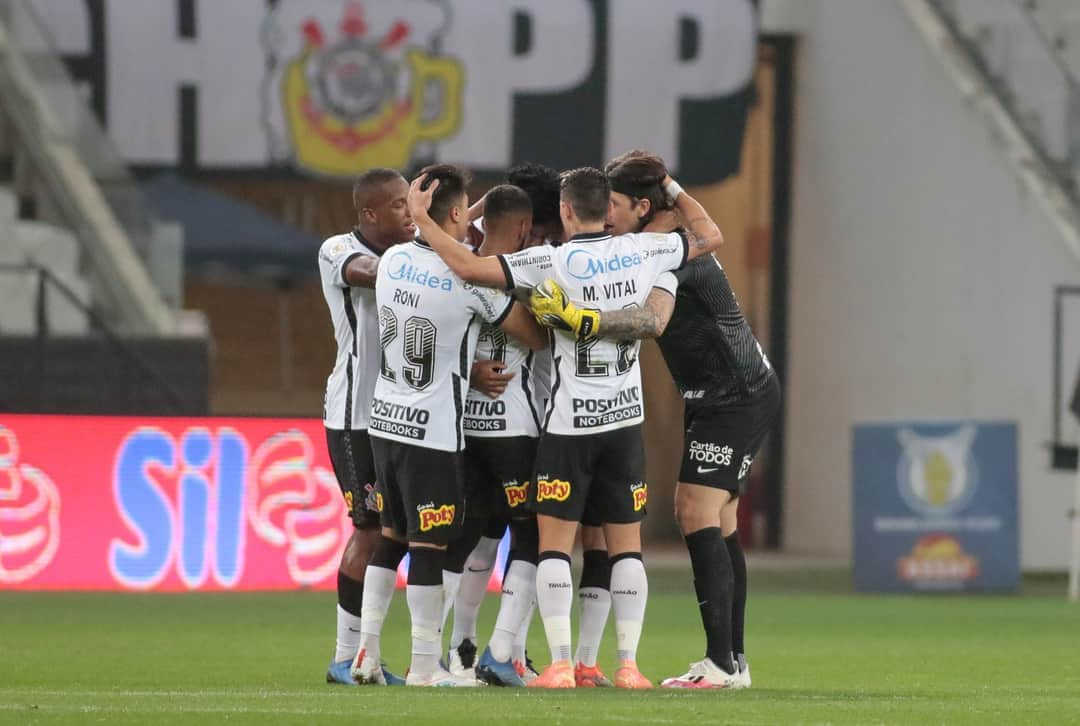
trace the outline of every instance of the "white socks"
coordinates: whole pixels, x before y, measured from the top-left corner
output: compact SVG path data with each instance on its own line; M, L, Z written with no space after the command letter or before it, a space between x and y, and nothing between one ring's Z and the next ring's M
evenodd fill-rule
M439 666L438 662L441 648L440 614L443 603L443 585L415 585L409 584L406 589L407 599L412 623L412 659L409 673L427 676L435 673Z
M395 590L397 571L369 565L365 574L360 628L361 632L359 647L373 654L374 659L380 656L380 640L381 630Z
M526 652L528 635L536 607L535 596L534 592L531 603L528 609L513 641L512 656L512 660L523 663L527 663Z
M500 606L492 637L489 643L492 655L497 661L504 662L512 658L518 659L515 650L516 642L523 632L527 635L528 628L535 602L535 590L537 579L537 566L522 560L512 560L504 579Z
M442 571L443 593L444 597L441 606L440 633L444 630L452 607L453 609L462 574L443 569Z
M465 568L461 576L453 606L454 614L450 645L451 651L458 646L466 639L476 642L476 626L479 610L486 593L500 540L482 537L465 563Z
M584 587L579 590L578 597L580 608L579 633L579 642L575 656L575 660L589 667L595 666L600 645L612 602L611 593L606 589L595 587Z
M615 617L615 625L617 644L617 656L620 661L636 662L636 655L641 633L648 594L648 584L644 565L639 557L626 557L615 561L611 571L611 599Z
M346 660L352 660L358 652L361 639L361 618L349 613L339 603L336 607L337 613L337 627L336 646L334 658L334 662L340 662Z
M540 561L537 568L536 581L537 603L544 626L551 654L552 661L569 661L571 657L571 612L573 600L573 589L569 558L550 557Z

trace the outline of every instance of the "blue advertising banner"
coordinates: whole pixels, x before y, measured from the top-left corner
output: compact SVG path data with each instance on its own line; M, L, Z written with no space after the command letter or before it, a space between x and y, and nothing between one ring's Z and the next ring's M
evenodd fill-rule
M1015 589L1019 583L1017 427L1014 423L960 422L856 424L853 433L854 544L855 586L859 591L978 591Z

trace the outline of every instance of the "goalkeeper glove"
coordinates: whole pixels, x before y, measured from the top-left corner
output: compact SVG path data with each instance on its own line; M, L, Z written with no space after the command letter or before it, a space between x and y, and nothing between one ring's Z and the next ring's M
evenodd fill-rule
M580 308L573 303L559 285L553 279L547 279L535 287L530 294L530 307L535 318L542 325L571 332L579 339L585 339L599 334L600 316L599 311Z

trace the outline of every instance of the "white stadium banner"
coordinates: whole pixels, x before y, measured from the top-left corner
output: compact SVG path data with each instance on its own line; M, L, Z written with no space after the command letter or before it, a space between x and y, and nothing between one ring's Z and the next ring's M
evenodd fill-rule
M751 0L382 0L31 0L75 77L89 86L91 100L123 157L136 166L227 171L277 168L321 176L346 176L376 164L404 169L436 160L457 162L476 170L498 171L527 158L562 167L591 164L636 146L660 152L681 176L692 184L717 180L736 172L756 55L756 11Z

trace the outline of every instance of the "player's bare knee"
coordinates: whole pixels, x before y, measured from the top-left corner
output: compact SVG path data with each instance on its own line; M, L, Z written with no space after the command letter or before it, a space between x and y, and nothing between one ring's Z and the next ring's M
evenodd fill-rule
M675 516L681 532L684 536L704 528L721 526L721 511L730 498L730 493L723 490L680 482L677 484L675 496Z
M626 553L641 552L640 522L629 524L606 524L603 529L609 557L613 558Z
M370 560L380 533L377 528L355 529L342 554L341 564L339 568L342 573L356 580L362 580L367 566Z

